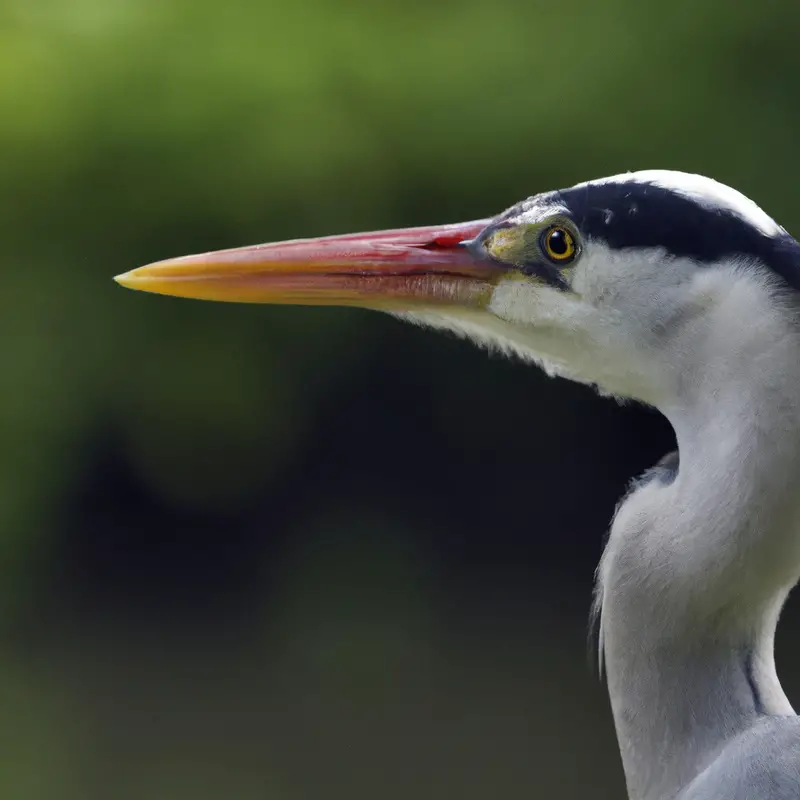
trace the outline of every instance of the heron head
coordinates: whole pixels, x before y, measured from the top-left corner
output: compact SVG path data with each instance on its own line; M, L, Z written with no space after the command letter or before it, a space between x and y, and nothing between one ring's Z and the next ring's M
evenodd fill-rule
M592 181L530 197L493 218L466 223L299 240L180 257L138 268L116 279L130 288L191 298L258 303L350 305L386 311L410 321L452 331L485 345L541 364L548 372L597 385L606 392L654 403L672 392L688 369L702 368L702 354L710 334L724 343L726 331L747 323L743 317L757 300L800 282L799 246L774 220L739 192L705 177L655 169Z

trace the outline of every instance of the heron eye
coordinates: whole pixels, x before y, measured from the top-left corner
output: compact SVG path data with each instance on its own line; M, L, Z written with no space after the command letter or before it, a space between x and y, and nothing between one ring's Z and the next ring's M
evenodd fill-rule
M574 258L576 251L575 241L573 235L564 226L553 226L548 228L543 232L541 240L541 246L544 253L551 261L562 264L570 261Z

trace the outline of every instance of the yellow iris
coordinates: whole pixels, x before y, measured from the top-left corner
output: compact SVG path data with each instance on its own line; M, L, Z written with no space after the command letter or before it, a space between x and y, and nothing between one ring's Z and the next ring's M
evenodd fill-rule
M542 240L542 248L546 256L555 263L563 263L572 259L575 255L576 249L574 237L566 227L556 225L549 228L543 233Z

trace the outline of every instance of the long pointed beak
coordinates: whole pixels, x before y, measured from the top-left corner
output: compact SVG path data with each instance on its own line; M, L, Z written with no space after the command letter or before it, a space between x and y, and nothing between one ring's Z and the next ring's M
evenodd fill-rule
M436 305L462 305L478 307L488 302L493 286L505 271L501 264L486 257L481 247L469 244L491 221L479 220L460 224L403 229L290 241L225 250L165 260L135 269L114 279L129 288L162 294L217 301L317 305L350 305L381 309L397 309Z

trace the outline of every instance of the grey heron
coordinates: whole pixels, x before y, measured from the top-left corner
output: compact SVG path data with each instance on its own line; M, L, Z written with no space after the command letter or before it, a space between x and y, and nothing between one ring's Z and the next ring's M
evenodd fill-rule
M595 385L602 393L643 402L660 410L674 427L678 449L636 482L617 508L597 574L596 605L606 679L630 800L739 800L800 798L800 725L776 675L772 645L779 614L800 570L800 244L749 198L707 177L652 169L596 180L530 197L493 218L468 223L301 240L181 257L138 268L116 279L131 288L186 297L247 302L356 305L385 311L415 323L441 328L543 367L548 373Z

